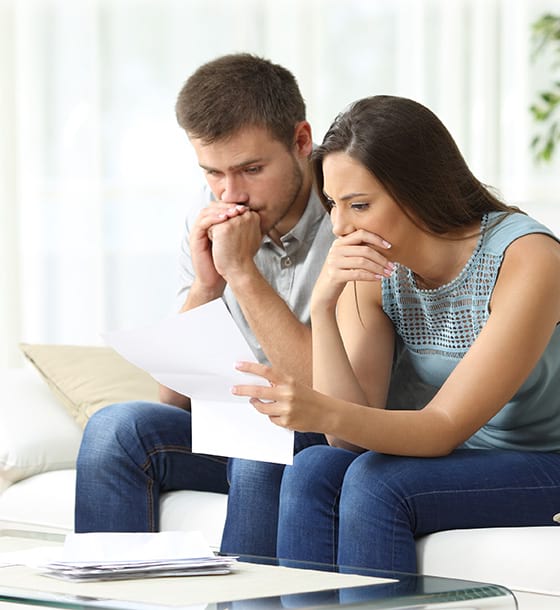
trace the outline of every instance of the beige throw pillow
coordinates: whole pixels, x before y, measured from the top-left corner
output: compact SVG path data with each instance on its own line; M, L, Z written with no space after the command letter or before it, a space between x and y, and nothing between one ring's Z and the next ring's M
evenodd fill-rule
M84 427L91 415L101 408L110 404L135 400L158 401L158 384L150 375L127 361L111 348L98 346L49 345L41 344L20 344L21 349L30 362L37 368L61 403L65 406L80 426Z

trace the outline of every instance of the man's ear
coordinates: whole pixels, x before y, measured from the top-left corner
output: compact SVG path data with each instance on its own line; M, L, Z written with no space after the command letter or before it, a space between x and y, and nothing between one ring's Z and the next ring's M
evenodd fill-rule
M294 141L297 154L304 157L309 157L313 148L312 133L310 124L306 121L301 121L296 124L294 134Z

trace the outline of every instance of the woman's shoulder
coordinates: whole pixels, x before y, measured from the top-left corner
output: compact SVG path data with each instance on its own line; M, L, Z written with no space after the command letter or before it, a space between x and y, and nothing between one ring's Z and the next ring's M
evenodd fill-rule
M499 255L503 253L513 242L526 235L539 234L545 235L559 241L553 231L535 219L530 216L520 212L504 213L506 212L491 212L488 215L484 236L484 248L487 252Z
M524 277L532 276L533 280L532 285L535 286L536 277L546 278L548 288L544 287L545 291L551 288L550 282L552 278L560 278L560 242L553 232L545 226L528 216L521 214L514 214L503 219L502 235L494 239L494 245L499 242L501 250L500 263L501 268L500 277L519 277L520 273Z

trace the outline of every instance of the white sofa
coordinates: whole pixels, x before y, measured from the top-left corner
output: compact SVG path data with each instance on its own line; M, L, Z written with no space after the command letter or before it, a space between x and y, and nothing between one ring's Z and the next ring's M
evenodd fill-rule
M29 529L64 533L72 531L75 475L74 465L80 441L82 429L34 368L29 365L18 369L0 370L0 383L3 399L0 405L0 529ZM501 584L518 591L527 591L560 596L560 574L555 556L560 548L560 526L553 523L551 514L551 526L535 528L512 528L451 531L434 534L419 540L417 546L420 571L426 574L447 576ZM162 497L161 528L167 530L184 529L202 531L211 545L218 547L223 527L227 499L225 495L202 492L176 491ZM549 607L560 607L560 598L546 598L555 600Z

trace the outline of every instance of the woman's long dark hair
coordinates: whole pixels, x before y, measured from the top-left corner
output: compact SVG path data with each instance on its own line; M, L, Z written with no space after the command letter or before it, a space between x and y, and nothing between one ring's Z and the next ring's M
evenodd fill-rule
M312 160L317 189L325 204L323 193L324 181L322 163L325 156L335 152L343 152L361 163L371 171L397 203L413 220L418 219L431 232L438 234L451 233L480 219L484 213L491 211L516 212L520 209L505 204L472 174L451 135L436 115L423 105L406 98L381 95L362 99L354 103L336 118L327 132L322 143L313 153Z

